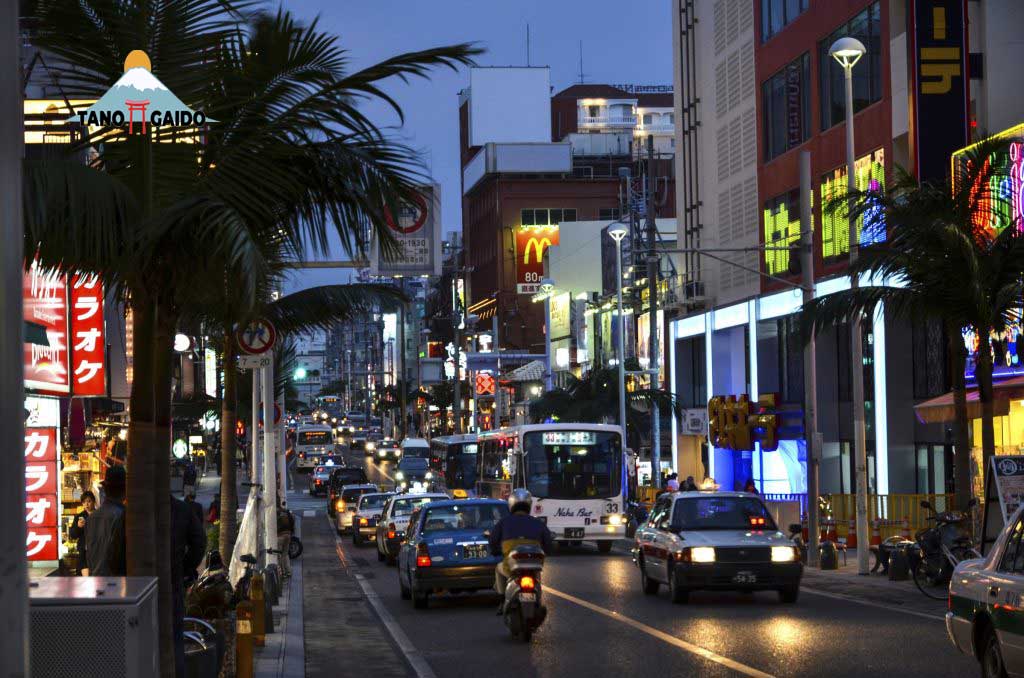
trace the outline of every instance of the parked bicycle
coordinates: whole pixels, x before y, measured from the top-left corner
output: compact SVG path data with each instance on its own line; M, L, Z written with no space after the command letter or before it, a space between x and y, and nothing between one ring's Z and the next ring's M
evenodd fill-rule
M915 584L928 597L939 600L947 599L949 581L957 564L963 560L983 557L973 546L968 528L971 520L971 513L976 502L973 498L968 504L966 512L949 511L937 512L928 501L921 501L921 507L933 512L927 519L936 523L919 531L915 535L916 546L910 556L910 563Z

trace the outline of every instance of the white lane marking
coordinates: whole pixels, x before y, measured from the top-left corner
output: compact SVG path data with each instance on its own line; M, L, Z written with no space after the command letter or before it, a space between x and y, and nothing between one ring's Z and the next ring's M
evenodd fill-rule
M315 517L317 512L314 510L304 510L302 516L308 518Z
M766 673L718 654L705 648L689 643L641 622L608 609L601 607L590 602L548 587L544 587L545 592L581 606L592 611L622 623L678 648L707 660L729 668L739 673L756 678L775 678L772 674Z
M859 604L886 610L938 621L945 623L944 617L917 611L901 608L900 607L867 600L853 596L823 591L801 585L800 589L801 593L806 593Z
M372 467L376 469L380 474L392 481L395 479L383 469L383 467L372 461L370 463Z
M365 596L418 678L437 678L435 674L420 651L414 645L382 603L381 599L363 575L356 573L352 573ZM348 567L341 539L336 536L336 550L343 567Z

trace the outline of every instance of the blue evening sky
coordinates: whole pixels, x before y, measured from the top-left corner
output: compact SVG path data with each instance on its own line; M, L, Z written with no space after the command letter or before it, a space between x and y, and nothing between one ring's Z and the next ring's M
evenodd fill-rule
M530 65L549 65L555 92L579 81L579 42L583 41L583 69L587 83L672 84L671 7L669 0L289 0L283 3L297 18L308 21L319 15L321 28L339 34L342 46L349 50L353 69L360 69L399 53L461 42L476 42L488 51L477 60L481 66L526 65L526 25L530 24ZM405 125L395 131L409 144L422 151L436 182L442 186L442 215L445 232L461 230L458 134L458 92L469 83L467 71L437 70L430 80L388 81L386 89L404 109ZM293 281L295 288L345 281L347 272L305 271ZM367 104L366 109L382 126L398 126L398 119L381 104Z

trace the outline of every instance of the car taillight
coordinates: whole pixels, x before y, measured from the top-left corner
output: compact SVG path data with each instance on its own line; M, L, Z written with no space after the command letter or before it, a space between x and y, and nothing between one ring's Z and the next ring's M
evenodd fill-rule
M362 525L368 525L368 519L364 518L359 518L359 524Z
M338 499L335 504L336 510L342 513L345 509L345 503L342 499Z
M766 524L765 518L757 516L751 516L749 519L750 526L753 528L764 528Z
M536 586L535 579L531 576L524 576L520 578L519 583L520 589L524 591L534 591Z
M417 545L416 556L416 566L419 568L426 567L430 567L432 563L428 548L424 542Z
M387 539L395 539L397 535L396 525L393 522L388 525Z

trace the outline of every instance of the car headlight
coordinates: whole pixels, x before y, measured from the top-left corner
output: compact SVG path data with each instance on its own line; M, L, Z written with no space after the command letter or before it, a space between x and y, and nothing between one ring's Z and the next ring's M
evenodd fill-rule
M367 444L366 442L366 449L371 450L372 450L376 449L376 445L372 442L368 442Z
M691 561L697 563L712 563L716 561L714 547L705 547L694 547L690 549Z
M355 427L351 426L349 428L349 432L351 433L355 433Z
M387 456L386 455L386 450L383 450L383 449L378 452L378 456L383 457Z
M345 501L338 499L335 504L336 511L341 512L343 512L345 508Z
M608 524L614 526L621 526L623 523L622 515L618 514L613 514L608 517Z
M771 549L771 558L772 562L792 562L797 558L795 548L791 546L773 546Z
M359 518L359 525L364 526L368 525L368 519L366 518Z
M425 479L429 479L428 480L433 478L433 473L428 471L425 475Z
M404 478L404 474L400 471L396 473L396 479L401 480Z
M404 489L405 488L407 487L407 483L405 482L401 482L400 487Z

